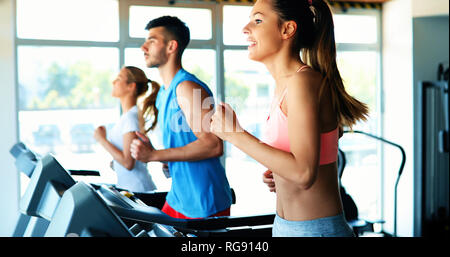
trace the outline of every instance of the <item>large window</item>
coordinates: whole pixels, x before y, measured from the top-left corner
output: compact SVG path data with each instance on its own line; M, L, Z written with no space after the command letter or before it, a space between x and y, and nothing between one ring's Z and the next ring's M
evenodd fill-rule
M17 37L29 39L64 40L93 41L114 42L119 40L119 23L118 0L98 0L94 1L86 0L72 1L68 0L64 1L56 0L17 0Z
M145 27L150 20L166 15L176 16L186 23L190 30L191 39L198 40L207 40L212 38L212 17L210 9L198 8L172 7L168 7L160 6L162 7L148 6L130 6L130 16L129 29L131 37L139 38L143 38L147 36L145 29Z
M274 88L274 81L262 63L257 63L248 59L248 54L246 50L225 50L224 54L225 80L225 101L232 106L236 113L242 127L251 134L259 138L261 137L262 124L266 120ZM275 194L270 192L262 181L262 173L266 170L263 166L241 151L226 141L226 168L228 177L235 190L238 197L235 210L232 209L236 215L248 215L266 213L272 213L275 208Z
M335 26L335 38L337 43L364 44L376 44L378 41L378 24L379 18L372 12L366 13L354 14L342 14L336 13L333 18Z
M362 131L376 135L382 135L381 127L380 84L380 12L376 10L350 10L344 14L337 10L334 16L336 40L338 49L337 58L338 66L347 91L359 100L367 104L369 108L369 116L368 121L357 124L353 129ZM384 197L394 197L390 195L385 195L383 185L384 172L382 167L384 144L369 137L356 134L345 134L339 142L339 146L346 154L347 162L342 179L342 184L357 204L360 218L370 220L376 220L383 219L383 206Z
M184 1L169 5L167 1L103 0L90 1L70 0L63 1L53 0L38 1L28 0L17 0L17 76L20 140L41 154L52 152L66 169L98 169L102 175L93 182L115 183L116 177L108 165L112 158L92 138L93 131L97 125L111 126L120 117L120 108L118 100L111 97L111 81L122 65L132 65L142 68L152 80L162 83L158 70L145 67L143 54L140 48L147 34L145 27L149 20L164 15L176 15L190 27L191 41L183 57L183 66L208 84L218 100L223 100L233 106L243 127L257 137L261 136L262 124L266 119L275 84L264 65L248 60L246 39L242 31L249 18L251 6L244 4L227 4L210 1ZM335 21L338 50L338 64L347 89L350 93L369 105L371 110L370 121L360 124L355 128L374 133L380 133L379 46L379 10L349 10L345 14L336 10ZM226 143L223 160L230 183L236 192L237 202L231 209L231 215L246 215L272 213L275 209L275 194L270 192L262 181L262 174L265 168L230 144ZM348 153L349 162L343 181L348 192L357 195L356 199L361 215L377 216L382 195L377 193L365 193L363 181L372 182L372 187L379 187L381 179L380 151L377 143L364 144L366 155L357 155L357 143L348 135L341 140L340 147ZM152 163L148 166L159 190L169 190L171 181L163 176L160 163ZM161 146L159 133L157 129L149 135L156 147ZM361 173L361 164L367 166Z
M347 193L351 195L357 204L360 216L362 218L374 220L381 218L381 180L382 176L381 169L381 152L380 143L370 137L353 134L345 134L340 141L339 146L346 154L347 163L344 174L342 177L342 183L346 189ZM378 105L378 88L377 84L379 71L378 66L379 53L376 51L340 51L337 58L339 68L348 92L359 100L367 104L370 111L368 121L356 125L354 129L378 135L379 116Z
M66 169L90 169L102 171L101 181L108 183L115 183L116 179L109 167L110 158L93 139L93 130L100 125L110 126L117 118L120 113L118 101L111 97L111 81L119 69L119 49L112 45L119 40L118 0L88 1L59 1L51 0L39 1L17 0L17 50L19 139L39 154L53 153ZM92 8L85 8L88 4ZM27 180L22 178L23 184ZM83 19L79 18L83 13Z

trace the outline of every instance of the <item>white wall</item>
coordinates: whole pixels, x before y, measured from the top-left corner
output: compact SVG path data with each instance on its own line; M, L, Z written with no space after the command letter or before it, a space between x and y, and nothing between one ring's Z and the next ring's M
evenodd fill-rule
M414 221L413 220L414 207L413 187L414 183L413 168L413 124L413 90L412 25L412 2L408 0L393 0L383 4L382 12L382 37L383 75L382 80L384 95L384 137L402 146L406 153L406 162L398 189L397 236L413 236ZM384 199L384 218L386 222L384 229L388 232L393 233L393 189L400 158L396 150L386 148L387 152L385 156L384 183L385 188Z
M449 0L413 0L412 3L412 16L415 17L421 17L436 16L449 15Z
M425 78L420 74L425 73L437 76L437 65L434 60L430 61L431 55L429 49L420 56L417 48L426 46L444 44L442 39L440 43L424 41L430 41L430 36L420 36L416 32L427 28L417 28L414 33L414 20L420 17L449 17L449 0L392 0L383 4L382 13L382 34L383 76L382 80L384 95L384 137L401 145L406 151L406 164L399 184L398 199L397 232L399 236L420 236L420 226L413 221L420 220L420 202L415 202L414 193L420 190L420 176L415 178L415 173L420 172L420 168L416 167L414 151L414 128L417 123L414 119L415 107L417 103L415 96L415 89L418 80L434 78ZM385 171L384 217L387 222L384 228L387 232L393 232L393 189L395 175L392 174L398 166L398 154L394 151L386 152ZM446 40L448 46L448 29L442 33ZM435 26L427 27L436 30ZM448 53L446 59L448 63Z
M13 159L9 153L10 148L17 140L16 123L17 125L16 104L15 75L14 21L13 0L0 0L0 76L1 80L0 91L0 183L0 236L8 236L12 231L18 212L19 186L18 180L19 180L13 161Z

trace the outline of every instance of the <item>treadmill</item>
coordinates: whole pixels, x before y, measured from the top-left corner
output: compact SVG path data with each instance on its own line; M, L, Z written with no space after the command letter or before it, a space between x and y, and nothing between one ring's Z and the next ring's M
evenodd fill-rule
M76 182L68 171L64 169L52 155L48 154L41 158L34 154L22 143L15 144L10 152L16 159L16 165L19 170L30 175L31 179L25 193L20 202L20 209L24 218L28 216L36 217L46 225L38 232L29 236L163 236L167 237L192 236L206 237L217 236L271 236L274 214L237 217L215 217L200 219L176 219L169 216L156 207L147 205L140 198L146 198L146 202L150 202L159 207L166 194L159 192L134 194L129 192L124 194L112 185L87 184L83 182Z

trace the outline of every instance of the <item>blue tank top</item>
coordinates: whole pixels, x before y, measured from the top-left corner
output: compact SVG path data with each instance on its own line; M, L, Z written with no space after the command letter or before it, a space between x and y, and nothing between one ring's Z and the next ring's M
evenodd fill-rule
M230 187L223 167L220 162L219 158L211 158L203 160L194 161L168 162L169 169L172 179L172 184L171 189L168 193L166 199L167 203L175 210L188 217L195 218L207 217L230 207L232 199ZM156 105L158 112L158 126L160 126L163 138L163 145L166 149L180 147L184 146L198 139L190 128L182 111L178 103L176 93L176 89L179 84L184 81L191 81L196 83L206 90L213 105L212 93L208 86L193 75L181 68L175 76L167 90L163 85L160 89L157 96Z

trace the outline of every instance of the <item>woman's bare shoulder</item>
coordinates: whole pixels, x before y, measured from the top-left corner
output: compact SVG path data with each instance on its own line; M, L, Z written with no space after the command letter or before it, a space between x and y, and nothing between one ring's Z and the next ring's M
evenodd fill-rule
M292 92L295 91L306 91L312 93L317 93L319 88L322 81L322 75L318 72L310 68L309 68L302 71L298 72L289 78L289 80L287 84L288 86L288 91Z

